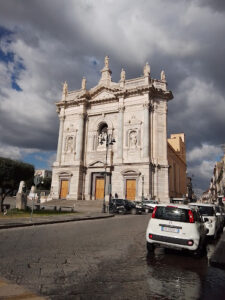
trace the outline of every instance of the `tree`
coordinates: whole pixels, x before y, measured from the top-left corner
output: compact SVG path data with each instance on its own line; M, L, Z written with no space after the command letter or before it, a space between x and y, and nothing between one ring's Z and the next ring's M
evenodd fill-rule
M41 190L49 190L51 186L51 178L47 177L43 178L44 177L40 177L40 182L37 186L38 189Z
M3 205L5 197L16 189L17 191L19 186L20 181L24 181L27 182L32 180L34 175L34 166L30 164L24 163L20 161L14 160L7 158L0 157L0 208L2 212L3 210Z

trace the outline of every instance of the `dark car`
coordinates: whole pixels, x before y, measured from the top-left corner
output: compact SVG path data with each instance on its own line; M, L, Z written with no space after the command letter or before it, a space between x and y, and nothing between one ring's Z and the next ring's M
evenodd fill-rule
M138 208L136 208L135 203L126 199L122 199L114 198L115 199L111 199L109 206L109 211L113 213L125 214L128 213L134 214L141 213L140 209Z

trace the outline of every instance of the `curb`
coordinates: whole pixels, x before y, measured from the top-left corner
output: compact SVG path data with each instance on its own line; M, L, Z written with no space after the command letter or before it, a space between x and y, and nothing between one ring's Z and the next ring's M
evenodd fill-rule
M55 220L36 222L28 223L10 224L0 225L0 230L2 229L6 229L23 227L27 227L43 225L52 224L63 223L80 221L93 220L99 219L110 218L116 216L113 214L111 215L102 216L88 217L90 216L85 217L70 219L59 220Z

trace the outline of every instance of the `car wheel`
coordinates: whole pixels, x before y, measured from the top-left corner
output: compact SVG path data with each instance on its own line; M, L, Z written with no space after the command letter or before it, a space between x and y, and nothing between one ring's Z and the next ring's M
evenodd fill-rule
M155 247L154 244L147 242L147 244L146 244L148 252L154 252Z
M195 250L196 257L202 257L206 252L206 243L205 242L203 243L200 241L199 245L197 249L198 250Z

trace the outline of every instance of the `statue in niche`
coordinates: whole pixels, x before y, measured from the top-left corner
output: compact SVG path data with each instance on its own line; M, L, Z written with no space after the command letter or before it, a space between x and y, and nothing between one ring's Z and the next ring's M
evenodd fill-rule
M72 153L73 151L73 138L74 137L70 136L67 138L66 147L66 152L68 153Z
M126 74L123 68L122 67L121 74L121 81L125 81L126 77Z
M149 76L150 74L150 67L148 63L146 63L146 65L144 67L143 72L145 77Z
M129 144L131 149L135 149L137 146L137 132L135 131L131 131L129 135Z
M81 86L82 90L86 90L86 79L87 78L83 77Z
M161 73L161 81L166 81L166 76L164 70L162 70Z
M100 145L105 144L107 133L103 131L99 134L98 139L98 144ZM104 139L105 139L105 141L101 141Z

